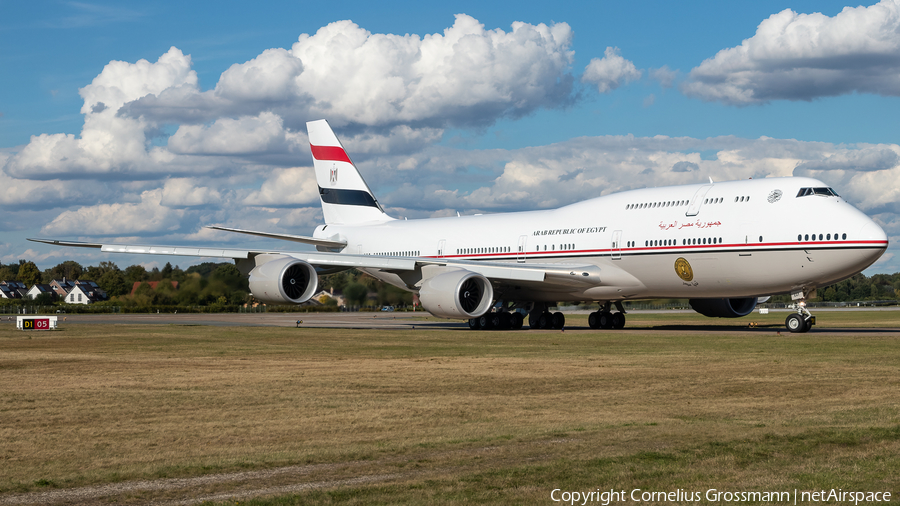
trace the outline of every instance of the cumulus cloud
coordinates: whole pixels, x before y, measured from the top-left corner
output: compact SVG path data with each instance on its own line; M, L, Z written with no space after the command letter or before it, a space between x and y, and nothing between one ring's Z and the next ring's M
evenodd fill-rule
M596 85L600 93L607 93L625 84L640 79L642 72L638 70L632 62L619 55L619 47L606 47L604 58L593 58L586 68L581 81Z
M537 109L566 106L573 100L571 29L566 23L544 24L512 23L511 30L489 29L470 16L458 14L453 25L440 33L421 36L371 33L350 21L336 21L311 34L302 34L290 49L270 48L249 61L235 64L222 73L213 90L201 91L190 57L174 47L154 61L111 61L91 83L82 89L84 125L80 135L58 133L34 135L29 143L3 163L3 172L14 178L34 180L102 179L107 180L155 180L162 175L180 177L208 174L228 175L241 171L247 163L284 167L296 165L299 156L306 157L305 121L326 118L345 131L343 137L355 145L357 156L389 152L411 154L440 139L445 128L489 125L500 118L525 116ZM165 140L163 127L177 126L175 133Z
M196 87L197 75L191 68L190 57L173 47L153 64L143 59L133 64L119 61L110 62L91 83L79 91L85 102L80 112L86 117L80 138L70 134L43 134L32 137L30 143L6 162L4 170L9 176L31 179L51 179L81 177L99 177L114 174L135 176L154 172L157 165L173 162L172 154L160 148L147 149L147 132L156 126L141 118L125 117L116 114L120 107L129 101L145 95L159 92L173 86Z
M724 49L692 70L680 89L687 95L710 101L719 101L734 105L760 104L773 100L811 100L818 97L842 95L855 92L894 96L900 95L900 3L896 0L883 0L878 4L867 7L847 7L832 18L819 13L799 14L789 9L774 14L759 24L755 36L744 40L740 46Z
M163 193L162 188L141 193L140 203L116 203L82 207L71 211L65 211L41 229L42 233L53 236L67 236L76 231L80 234L102 236L129 234L151 235L180 229L183 211L167 207L161 204Z
M0 188L4 188L0 195L0 206L10 209L15 209L25 205L32 209L50 209L68 206L71 201L92 202L100 196L94 194L90 185L79 182L68 182L59 180L39 181L11 177L0 170Z
M219 191L205 186L197 186L196 180L185 178L173 178L165 181L160 199L159 204L170 208L180 208L212 205L221 201L222 196Z
M249 194L243 201L244 205L270 207L281 207L299 205L308 205L319 206L319 195L317 182L312 167L301 167L281 170L277 171L263 183L260 189Z
M211 125L182 125L168 140L168 149L174 153L189 154L229 155L296 152L308 149L308 140L305 133L292 132L284 129L282 119L272 112L264 112L255 117L220 118Z
M513 22L511 31L488 30L472 16L458 14L452 27L440 34L418 35L373 34L348 20L331 23L311 35L303 33L290 49L270 49L246 63L236 64L224 72L214 90L199 92L186 88L145 96L130 103L124 109L128 114L168 122L210 121L221 116L255 116L268 109L282 117L289 128L300 129L305 120L327 118L335 125L359 125L389 128L397 124L433 127L487 125L502 117L519 117L540 108L555 108L572 101L573 81L570 71L572 29L565 23L531 25L523 22Z

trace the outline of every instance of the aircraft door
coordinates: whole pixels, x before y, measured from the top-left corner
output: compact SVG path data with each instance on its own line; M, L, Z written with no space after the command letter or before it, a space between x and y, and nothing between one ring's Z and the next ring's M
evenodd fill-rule
M712 184L708 185L705 185L699 188L691 200L689 208L687 212L686 211L686 216L696 216L699 212L700 208L704 201L705 196L713 186Z
M526 259L527 243L527 235L523 235L519 237L518 244L517 257L517 263L525 263Z
M445 256L445 252L444 252L446 245L446 240L441 240L439 241L438 248L437 257L441 258Z
M622 230L617 230L613 232L611 248L611 257L613 260L617 260L621 258L621 246Z

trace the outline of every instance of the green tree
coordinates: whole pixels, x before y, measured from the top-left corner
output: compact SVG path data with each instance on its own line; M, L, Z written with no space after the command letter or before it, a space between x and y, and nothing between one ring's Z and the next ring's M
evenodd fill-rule
M367 299L368 289L365 285L358 283L354 281L346 285L343 292L345 299L352 304L361 306L364 305Z
M126 268L124 273L126 284L130 289L136 281L137 282L145 281L149 278L147 271L143 266L139 265L133 265Z
M88 266L82 275L87 279L95 281L99 284L99 280L110 271L121 271L115 263L107 261L103 261L97 266Z
M106 292L109 297L113 297L126 294L130 291L125 279L124 275L121 270L115 269L117 270L109 270L100 277L97 281L98 285Z
M55 293L43 292L45 293L41 293L34 298L34 304L41 306L47 306L52 305L55 299Z
M10 266L0 266L0 281L14 281L16 278L16 273L12 270Z
M211 279L221 281L231 288L237 288L241 287L244 281L244 277L236 267L236 265L224 263L219 265L211 275Z
M77 280L82 277L84 270L80 264L71 260L67 260L49 269L49 279L51 280L55 279L60 280L64 278L72 281Z
M20 261L19 270L17 276L17 280L26 284L29 288L34 285L40 283L42 279L42 275L35 263L28 261Z

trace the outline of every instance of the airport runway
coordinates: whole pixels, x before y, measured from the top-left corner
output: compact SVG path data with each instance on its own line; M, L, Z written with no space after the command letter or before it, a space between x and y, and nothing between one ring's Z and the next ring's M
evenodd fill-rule
M297 327L374 329L381 328L408 329L414 327L454 329L467 329L467 323L456 320L439 320L425 321L428 313L384 312L354 312L336 313L243 313L196 314L63 314L57 315L59 326L78 324L119 324L142 325L150 324L171 325L236 326L265 327ZM15 315L2 315L2 323L16 323Z
M148 314L79 314L57 315L60 328L69 325L102 325L115 324L138 325L177 325L269 327L335 328L352 329L416 329L469 331L465 321L439 319L422 312L347 312L343 313L294 313ZM749 328L748 324L753 318L749 315L745 319L716 320L722 324L688 325L653 325L654 330L704 332L786 332L783 326L765 326L757 328ZM844 335L848 332L898 334L900 330L895 328L832 328L818 326L812 331L817 334L835 333ZM647 326L617 330L595 330L585 326L567 326L564 331L575 332L627 332L631 330L644 332L648 330ZM633 315L655 313L693 313L693 310L636 310L628 313ZM0 328L15 325L15 315L0 315ZM814 311L818 314L834 311L846 311L851 309L819 308ZM590 311L567 311L566 315L581 314L586 315ZM529 330L526 325L526 332L561 332L558 330ZM896 310L899 308L866 308L866 310ZM787 314L790 310L770 310Z

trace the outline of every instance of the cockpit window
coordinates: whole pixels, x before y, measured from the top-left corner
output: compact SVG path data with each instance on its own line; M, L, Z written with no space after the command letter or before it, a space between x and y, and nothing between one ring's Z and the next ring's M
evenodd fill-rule
M823 196L830 197L840 197L832 188L824 187L811 188L807 187L808 188L802 188L798 191L797 197L801 197L813 195Z

